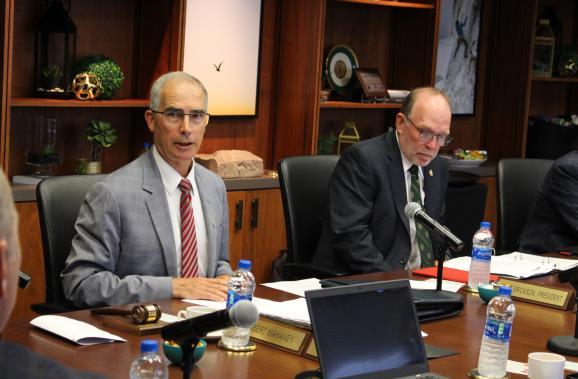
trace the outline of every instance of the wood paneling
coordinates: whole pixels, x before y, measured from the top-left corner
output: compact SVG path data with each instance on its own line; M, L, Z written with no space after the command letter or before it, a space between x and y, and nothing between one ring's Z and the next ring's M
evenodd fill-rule
M37 209L36 202L25 202L23 203L16 203L16 208L19 215L19 232L22 255L21 271L29 275L32 279L26 289L18 289L16 306L10 318L16 320L31 319L35 314L30 308L31 304L45 302L45 283L43 251L39 222L39 218Z
M487 189L486 202L484 216L484 221L487 221L491 223L491 229L493 234L496 241L498 240L497 234L498 230L497 223L497 192L496 179L495 175L490 177L484 177L480 178L479 182L487 185Z

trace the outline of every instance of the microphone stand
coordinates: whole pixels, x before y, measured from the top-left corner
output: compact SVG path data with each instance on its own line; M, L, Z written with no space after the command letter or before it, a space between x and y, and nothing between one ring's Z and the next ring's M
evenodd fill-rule
M179 343L182 352L181 361L181 366L183 373L183 379L189 379L191 374L194 354L194 352L201 337L194 335L191 337L185 339Z
M437 262L436 288L435 293L437 298L441 300L454 301L464 300L460 294L448 291L442 290L443 271L443 267L447 251L457 253L461 248L457 251L456 251L450 247L446 240L442 238L438 246L437 252L435 257Z

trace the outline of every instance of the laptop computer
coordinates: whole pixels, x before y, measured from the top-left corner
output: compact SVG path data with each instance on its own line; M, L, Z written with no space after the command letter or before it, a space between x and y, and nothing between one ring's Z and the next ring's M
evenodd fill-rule
M444 378L430 372L419 325L414 306L409 280L393 280L389 281L350 285L309 291L305 294L322 374L325 379L350 378Z

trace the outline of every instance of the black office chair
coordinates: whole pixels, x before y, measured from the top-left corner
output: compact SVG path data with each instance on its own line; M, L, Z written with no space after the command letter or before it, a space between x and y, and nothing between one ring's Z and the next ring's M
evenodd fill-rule
M339 156L333 155L320 155L318 156L299 156L284 158L278 163L279 180L284 211L288 247L287 260L283 267L283 279L292 280L315 277L324 278L338 276L346 273L328 267L312 264L311 262L321 235L323 219L327 203L327 196L329 181Z
M65 299L62 287L60 275L71 249L71 243L75 233L74 227L82 202L90 188L97 182L105 178L104 173L94 175L77 175L52 177L42 180L38 185L36 191L44 253L46 297L46 303L31 304L31 309L40 314L48 314L59 313L76 309Z
M459 238L464 242L464 248L455 256L470 256L472 247L472 240L474 233L480 228L480 223L484 218L487 192L487 185L482 183L478 183L479 177L468 173L454 172L450 171L448 187L446 194L445 205L445 225Z
M504 251L513 251L518 248L519 238L522 232L538 191L554 160L510 158L500 160L498 164L498 222L499 226L498 231L497 249Z

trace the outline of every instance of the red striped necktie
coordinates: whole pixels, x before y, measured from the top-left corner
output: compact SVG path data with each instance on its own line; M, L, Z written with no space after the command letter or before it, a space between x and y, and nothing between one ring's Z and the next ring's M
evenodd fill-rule
M190 181L187 179L182 179L179 185L181 192L180 206L181 224L181 277L196 277L198 274L197 247L197 242L193 210L191 204L192 200L191 191L192 186Z

